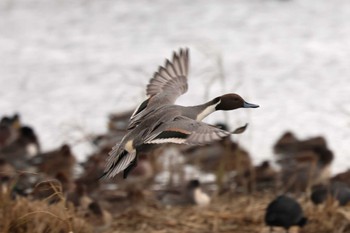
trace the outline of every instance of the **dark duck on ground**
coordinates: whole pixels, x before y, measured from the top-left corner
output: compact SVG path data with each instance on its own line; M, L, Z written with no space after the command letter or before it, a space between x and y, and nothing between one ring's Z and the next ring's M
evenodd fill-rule
M340 206L344 206L348 204L350 201L350 188L347 184L340 182L332 182L326 185L319 185L312 187L312 192L310 197L313 203L316 205L323 203L328 199L330 198L336 201L337 201Z
M272 231L274 226L286 228L286 232L289 232L289 228L293 226L297 226L302 227L307 223L307 219L308 218L304 217L303 211L299 203L293 199L284 195L279 196L269 204L266 210L265 219L265 223L270 226Z

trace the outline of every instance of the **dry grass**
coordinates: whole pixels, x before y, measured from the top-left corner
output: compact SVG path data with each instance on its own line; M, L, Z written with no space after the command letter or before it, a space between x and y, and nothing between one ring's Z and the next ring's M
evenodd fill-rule
M175 233L181 232L198 233L212 232L222 233L226 232L249 233L247 232L265 233L269 232L269 228L265 226L263 221L266 207L271 200L276 196L273 193L255 194L256 195L234 194L228 194L215 198L209 206L205 207L189 206L191 207L168 207L162 206L153 201L145 201L126 209L122 212L114 216L111 227L104 232L108 233L131 232L156 232L160 233L164 232ZM0 202L0 232L9 233L49 232L66 233L70 232L79 233L83 233L94 232L92 227L82 218L77 215L72 207L68 207L62 202L53 205L49 205L44 201L31 201L25 198L20 198L16 200L12 200L7 196L2 196ZM332 232L337 233L350 232L350 207L338 207L331 203L317 207L313 206L310 201L305 198L298 198L310 222L302 229L294 228L289 232L328 233ZM276 228L274 232L284 232L284 230ZM113 210L113 205L109 207Z
M254 198L248 198L243 196L231 197L233 198L224 197L214 200L210 206L206 207L199 207L195 206L189 207L166 207L154 205L146 205L142 208L130 209L113 220L113 227L115 230L109 232L258 232L253 230L263 227L262 220L266 204L270 201L265 197L258 202L260 203L254 203Z
M145 206L127 210L122 214L114 217L112 228L109 232L167 232L171 233L186 232L193 233L216 232L220 233L229 232L246 233L250 232L263 233L269 232L269 228L265 226L263 219L264 219L265 209L268 204L275 196L271 194L261 194L247 196L242 194L240 195L223 196L215 199L211 205L205 208L199 207L160 207L156 205L145 204ZM350 207L344 207L340 208L334 205L326 205L318 207L313 206L309 200L299 200L304 209L306 215L309 219L309 223L301 230L296 227L292 228L290 232L327 233L333 232L335 233L350 232ZM286 232L282 229L275 228L274 232Z
M18 198L15 200L11 199L9 195L5 194L0 194L0 232L5 233L71 233L86 233L93 232L91 227L85 221L85 220L76 215L72 207L67 207L63 201L49 206L46 201L32 201L26 198Z

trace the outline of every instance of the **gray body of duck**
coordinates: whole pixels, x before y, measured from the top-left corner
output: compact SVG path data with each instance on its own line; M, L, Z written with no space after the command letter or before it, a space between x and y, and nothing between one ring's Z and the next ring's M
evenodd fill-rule
M205 144L215 140L218 140L233 133L239 133L243 132L246 126L240 128L233 132L229 132L200 121L208 115L218 110L232 110L240 108L256 108L260 106L248 103L240 96L232 93L217 97L207 103L195 106L182 106L173 104L176 99L187 91L188 58L189 60L188 49L173 54L172 63L167 59L164 67L159 67L158 71L154 75L147 87L147 91L148 99L143 102L135 111L129 120L128 131L120 143L113 148L108 159L104 175L105 177L112 178L123 170L125 179L132 168L136 166L138 152L144 150L150 145L169 143L185 144L194 145Z

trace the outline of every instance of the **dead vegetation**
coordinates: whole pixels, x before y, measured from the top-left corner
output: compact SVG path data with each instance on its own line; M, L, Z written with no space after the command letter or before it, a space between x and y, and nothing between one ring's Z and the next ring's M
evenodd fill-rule
M124 133L125 113L120 120L116 115L110 125L112 131L104 135L97 136L93 142L96 146L96 153L89 156L84 164L78 164L68 145L63 145L55 151L42 153L38 151L34 157L27 155L27 160L22 159L23 148L33 145L32 141L16 145L21 150L7 151L5 145L0 151L0 181L1 186L0 197L0 233L76 233L161 232L200 232L263 233L271 231L264 223L265 210L268 204L279 194L291 192L301 205L309 222L302 230L294 226L289 232L327 233L331 232L338 233L350 232L350 204L339 207L331 198L320 206L314 206L309 198L312 185L320 181L321 174L331 163L333 156L323 140L316 139L299 140L289 133L282 136L275 146L277 162L281 163L282 171L276 171L267 160L257 166L253 165L249 153L237 143L228 138L204 147L168 147L160 148L140 157L138 165L126 180L119 177L108 180L100 180L108 153L117 140ZM181 194L182 189L191 177L186 176L185 169L188 164L202 172L214 174L215 180L203 184L203 190L210 194L211 200L208 206L198 206L192 200L185 205L170 206L162 201L170 199L158 197L165 195ZM32 138L34 131L23 125L15 142L21 142L25 139ZM349 171L332 178L328 176L321 181L326 183L338 181L349 183ZM75 166L81 166L83 172L76 177L73 172ZM295 182L295 187L301 183L302 189L288 188L291 181ZM166 175L163 181L157 180L159 175ZM284 229L275 228L275 232L285 232ZM29 170L25 172L20 172L21 167ZM10 130L15 126L9 125ZM282 177L288 178L285 182Z
M257 194L253 195L237 194L236 195L228 194L215 198L210 206L202 208L197 206L185 207L161 207L154 205L147 204L134 208L128 209L123 213L114 217L111 229L105 232L168 232L172 233L183 232L235 232L239 233L252 232L260 233L269 232L269 228L264 224L264 220L265 209L267 205L275 195L272 192L267 194ZM350 207L338 207L332 204L328 204L318 207L313 206L309 200L301 198L300 201L309 220L308 224L302 229L292 228L290 232L326 233L335 232L339 233L344 232L350 232ZM274 232L286 232L282 229L274 228Z
M252 232L260 233L269 232L269 228L264 223L265 208L277 194L270 192L261 192L253 194L227 192L227 193L214 197L211 204L205 207L193 206L164 206L151 199L144 199L128 206L121 211L113 214L111 225L106 228L94 228L93 221L89 221L86 214L78 211L71 205L67 205L63 196L58 193L52 194L61 196L62 200L54 204L48 204L47 200L33 200L23 197L16 197L15 199L6 193L1 193L0 204L0 232L7 233L30 233L34 232L41 233L47 232L58 233L78 233L101 232L109 233L126 232L194 232L235 232L239 233ZM304 195L298 198L309 220L308 224L302 229L292 228L290 232L327 233L332 232L341 233L350 232L350 206L340 207L331 200L320 206L314 206L308 198ZM111 212L116 206L104 203ZM284 232L284 230L276 228L274 232Z
M112 225L107 229L98 230L98 232L185 232L238 232L242 233L249 232L269 232L269 228L265 226L263 220L266 207L270 200L274 197L273 193L260 194L255 195L237 194L227 194L214 198L212 204L206 207L190 206L185 207L175 206L171 207L161 206L153 202L143 202L125 209L124 211L113 216ZM13 201L10 197L2 195L0 203L1 207L0 224L0 231L6 233L48 232L59 233L68 232L77 233L94 232L92 226L70 206L66 207L65 202L49 205L44 201L31 201L26 198L19 198ZM332 203L328 203L322 206L316 207L308 200L304 198L299 199L310 222L302 229L293 228L291 232L327 233L332 232L342 233L343 232L350 232L350 207L338 207ZM285 232L281 229L276 229L275 232Z
M93 232L91 226L85 222L85 220L77 215L72 207L66 206L64 201L51 205L48 204L45 200L37 201L22 197L18 197L14 198L3 192L0 199L0 232L7 233L34 233L32 232L42 233L46 232L55 233L71 232L78 233L86 233Z

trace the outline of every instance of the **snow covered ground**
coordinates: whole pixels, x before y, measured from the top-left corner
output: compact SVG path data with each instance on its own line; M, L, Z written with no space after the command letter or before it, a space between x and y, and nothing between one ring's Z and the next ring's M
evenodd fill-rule
M1 0L0 5L0 115L20 112L24 122L34 126L40 137L44 150L52 149L64 142L74 143L74 150L82 160L90 150L87 144L77 142L88 134L105 132L108 113L132 109L144 98L145 86L152 74L172 52L180 47L189 47L191 51L191 70L189 78L189 90L177 103L188 105L197 104L227 92L239 92L247 101L261 105L259 109L247 110L243 109L227 113L214 113L207 121L213 123L225 119L233 129L249 121L250 125L246 133L236 137L251 153L255 162L272 158L272 145L285 130L292 130L301 139L317 135L324 135L337 156L332 166L335 173L350 167L350 46L350 3L345 0L292 0L288 1L276 0L173 1L149 0L127 1L101 0Z

